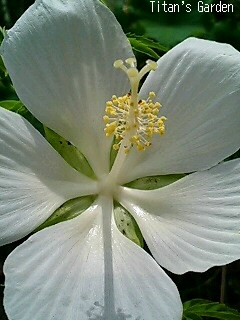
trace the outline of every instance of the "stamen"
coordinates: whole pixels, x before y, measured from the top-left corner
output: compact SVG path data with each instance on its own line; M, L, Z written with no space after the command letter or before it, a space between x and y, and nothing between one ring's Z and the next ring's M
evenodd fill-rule
M114 67L120 69L126 73L130 81L131 87L131 93L126 94L125 96L119 97L113 95L110 101L107 101L105 110L106 114L103 118L103 120L106 124L104 131L105 131L106 136L110 136L115 135L118 141L118 142L113 145L113 150L119 150L124 139L124 150L126 154L130 152L130 149L135 145L138 151L143 151L153 143L151 141L153 134L165 135L165 122L167 118L163 116L159 117L157 116L159 112L161 105L159 102L153 102L156 96L156 95L153 91L149 92L147 100L138 100L138 89L140 81L145 74L150 71L155 71L157 67L157 63L148 59L145 65L139 72L136 67L136 58L129 58L124 61L130 66L128 67L124 64L123 60L116 60L114 63Z

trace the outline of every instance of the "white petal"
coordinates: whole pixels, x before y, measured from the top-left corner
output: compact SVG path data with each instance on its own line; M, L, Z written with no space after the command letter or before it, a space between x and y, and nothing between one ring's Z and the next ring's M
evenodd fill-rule
M146 97L150 91L156 91L156 101L160 101L163 106L159 113L167 117L166 126L166 133L163 137L155 136L151 147L142 153L135 151L129 154L122 176L128 181L144 176L163 174L184 173L207 169L218 163L236 151L240 146L240 114L239 110L240 92L240 53L229 45L191 38L186 40L171 50L158 61L158 69L150 74L143 86L140 93L140 97Z
M175 273L180 274L189 271L204 271L213 266L226 264L240 258L240 190L239 186L240 176L240 160L235 160L219 165L214 168L207 171L191 174L172 184L162 188L150 191L145 191L123 188L118 199L124 207L128 209L134 216L153 255L162 266Z
M8 33L2 48L3 59L9 72L15 88L20 98L27 107L40 121L70 141L84 153L97 174L101 174L109 169L109 156L111 139L106 138L103 131L104 125L102 118L104 114L105 102L110 99L113 94L120 95L128 91L128 80L122 71L114 69L113 64L114 60L127 58L133 55L130 45L120 26L111 12L97 0L39 0L29 8Z
M0 108L0 245L14 241L23 237L32 231L49 217L54 211L57 208L66 201L72 198L94 193L96 192L96 183L71 168L37 131L24 119L20 116L12 112Z
M131 242L120 233L113 223L111 229L111 203L104 201L100 204L97 202L77 218L59 224L39 232L30 238L10 254L5 263L4 270L6 277L5 300L5 308L10 320L49 320L53 319L64 320L86 320L90 319L109 320L122 320L126 319L141 320L157 319L162 320L180 320L182 311L181 301L175 285L150 256L139 247Z

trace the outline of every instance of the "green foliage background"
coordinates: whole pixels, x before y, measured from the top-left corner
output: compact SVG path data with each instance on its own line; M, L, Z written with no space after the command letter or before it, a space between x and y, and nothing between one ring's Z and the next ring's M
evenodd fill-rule
M102 0L114 13L128 36L135 51L140 65L150 57L156 59L172 47L186 38L192 36L232 44L236 49L240 50L240 0L225 0L221 3L226 3L233 4L234 8L234 13L199 13L197 9L197 0L185 0L185 4L191 4L191 12L186 12L185 7L181 5L181 0L165 1L169 4L178 3L181 9L180 12L172 13L164 13L161 6L161 12L157 12L157 5L155 12L151 12L151 4L149 0ZM183 301L199 298L215 301L220 301L221 284L224 288L225 296L224 301L228 306L240 310L240 262L238 261L226 267L216 267L202 274L190 273L180 276L169 274L178 287ZM188 320L215 319L226 319L233 320L240 319L239 314L223 309L226 307L214 304L210 304L202 300L198 300L185 305L186 310L184 319ZM0 26L9 29L26 9L35 1L31 0L0 0ZM0 62L0 101L7 100L18 100L8 76L1 61ZM2 298L4 279L2 268L6 256L21 242L17 242L0 248L0 297ZM37 123L29 112L25 110L20 102L12 105L13 109L22 114L30 121L34 123L38 130L43 130L40 123ZM2 305L0 303L0 320L6 320ZM207 4L217 3L220 1L210 0L203 0ZM239 152L234 155L231 158L239 157ZM217 316L218 312L222 314ZM223 282L225 279L225 287Z

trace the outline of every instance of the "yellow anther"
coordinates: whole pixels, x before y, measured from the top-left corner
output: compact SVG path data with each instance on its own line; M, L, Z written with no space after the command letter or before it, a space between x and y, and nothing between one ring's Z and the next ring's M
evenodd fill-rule
M142 144L138 143L140 144L137 144L137 150L140 151L144 151L145 149L145 148Z
M154 104L150 102L149 104L149 108L153 109L154 105ZM151 101L151 100L150 99L150 101Z
M113 132L114 134L114 132L117 127L117 122L115 121L110 124L107 123L105 128L104 130L106 134L106 136L110 136Z
M135 143L139 141L140 139L140 137L136 135L134 136L133 136L130 138L130 142L133 143Z
M103 120L106 124L107 123L111 120L110 119L106 114L103 118Z
M113 144L113 149L117 151L117 149L118 151L120 147L119 144Z
M153 99L157 96L156 95L153 91L149 93L149 97L152 99Z
M105 112L109 115L116 115L116 109L115 111L114 107L110 106L108 106L105 108Z
M144 111L145 111L146 114L148 114L152 111L151 110L149 107L146 107Z
M162 116L161 115L160 120L165 121L168 119L164 116Z
M160 132L160 135L164 135L165 133L165 127L161 127L160 130L159 134Z

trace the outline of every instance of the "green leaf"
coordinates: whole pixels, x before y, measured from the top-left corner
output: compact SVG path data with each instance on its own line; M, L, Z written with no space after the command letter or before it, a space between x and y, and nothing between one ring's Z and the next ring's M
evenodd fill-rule
M45 132L45 136L48 141L55 149L65 160L69 164L75 169L80 172L93 179L97 179L92 169L87 160L84 156L76 147L59 135L52 130L46 127L44 127Z
M8 74L2 59L0 56L0 79L3 79L7 77L7 73Z
M5 78L7 76L7 72L5 66L1 57L0 58L0 78ZM0 27L0 44L2 43L4 36L5 32L5 28Z
M153 49L156 49L162 52L167 52L168 50L168 48L150 39L145 37L132 34L127 34L129 40L134 50L145 54L153 58L158 59L160 58L159 54Z
M6 33L6 31L5 27L1 27L0 25L0 42L1 44L3 40Z
M130 33L127 33L128 38L133 38L139 41L149 47L149 48L156 49L163 52L167 52L169 49L169 48L161 44L160 43L153 40L144 36L142 36Z
M143 247L144 243L143 237L139 228L135 220L129 212L119 204L117 202L115 205L114 211L114 215L116 223L117 226L121 233L141 247Z
M65 221L72 219L79 215L84 211L94 202L95 198L94 196L83 196L85 197L80 197L73 199L70 200L66 202L56 210L55 211L46 221L35 230L33 231L35 232L39 231L45 228L56 224Z
M161 41L162 44L167 47L171 47L182 41L188 37L191 36L200 36L205 34L205 28L200 24L183 24L179 25L179 24L174 25L168 24L161 24L161 26L158 22L154 21L145 20L141 22L144 28L145 28L146 36L149 37L156 39L156 41Z
M1 84L6 88L11 91L15 93L15 91L12 86L11 81L5 66L3 60L1 56L0 57L0 84ZM0 27L0 44L1 44L4 38L6 32L5 28Z
M184 174L176 174L174 175L154 176L140 178L130 182L125 185L127 187L129 187L135 189L147 190L151 190L163 187L176 181L180 179L186 175Z
M240 320L240 313L236 310L229 307L224 304L219 303L206 300L199 299L195 299L195 300L188 301L184 303L183 308L184 306L184 317L188 319L189 318L194 320L196 319L195 318L191 318L191 315L195 314L194 315L202 317L206 317L224 320ZM197 317L196 320L198 320L198 318Z
M108 7L106 0L98 0L107 7Z
M184 315L183 316L183 320L202 320L204 319L200 316L190 312L186 315L188 316Z
M3 100L5 101L0 101L0 106L8 110L19 114L23 116L26 116L29 112L25 106L20 101L16 100Z

